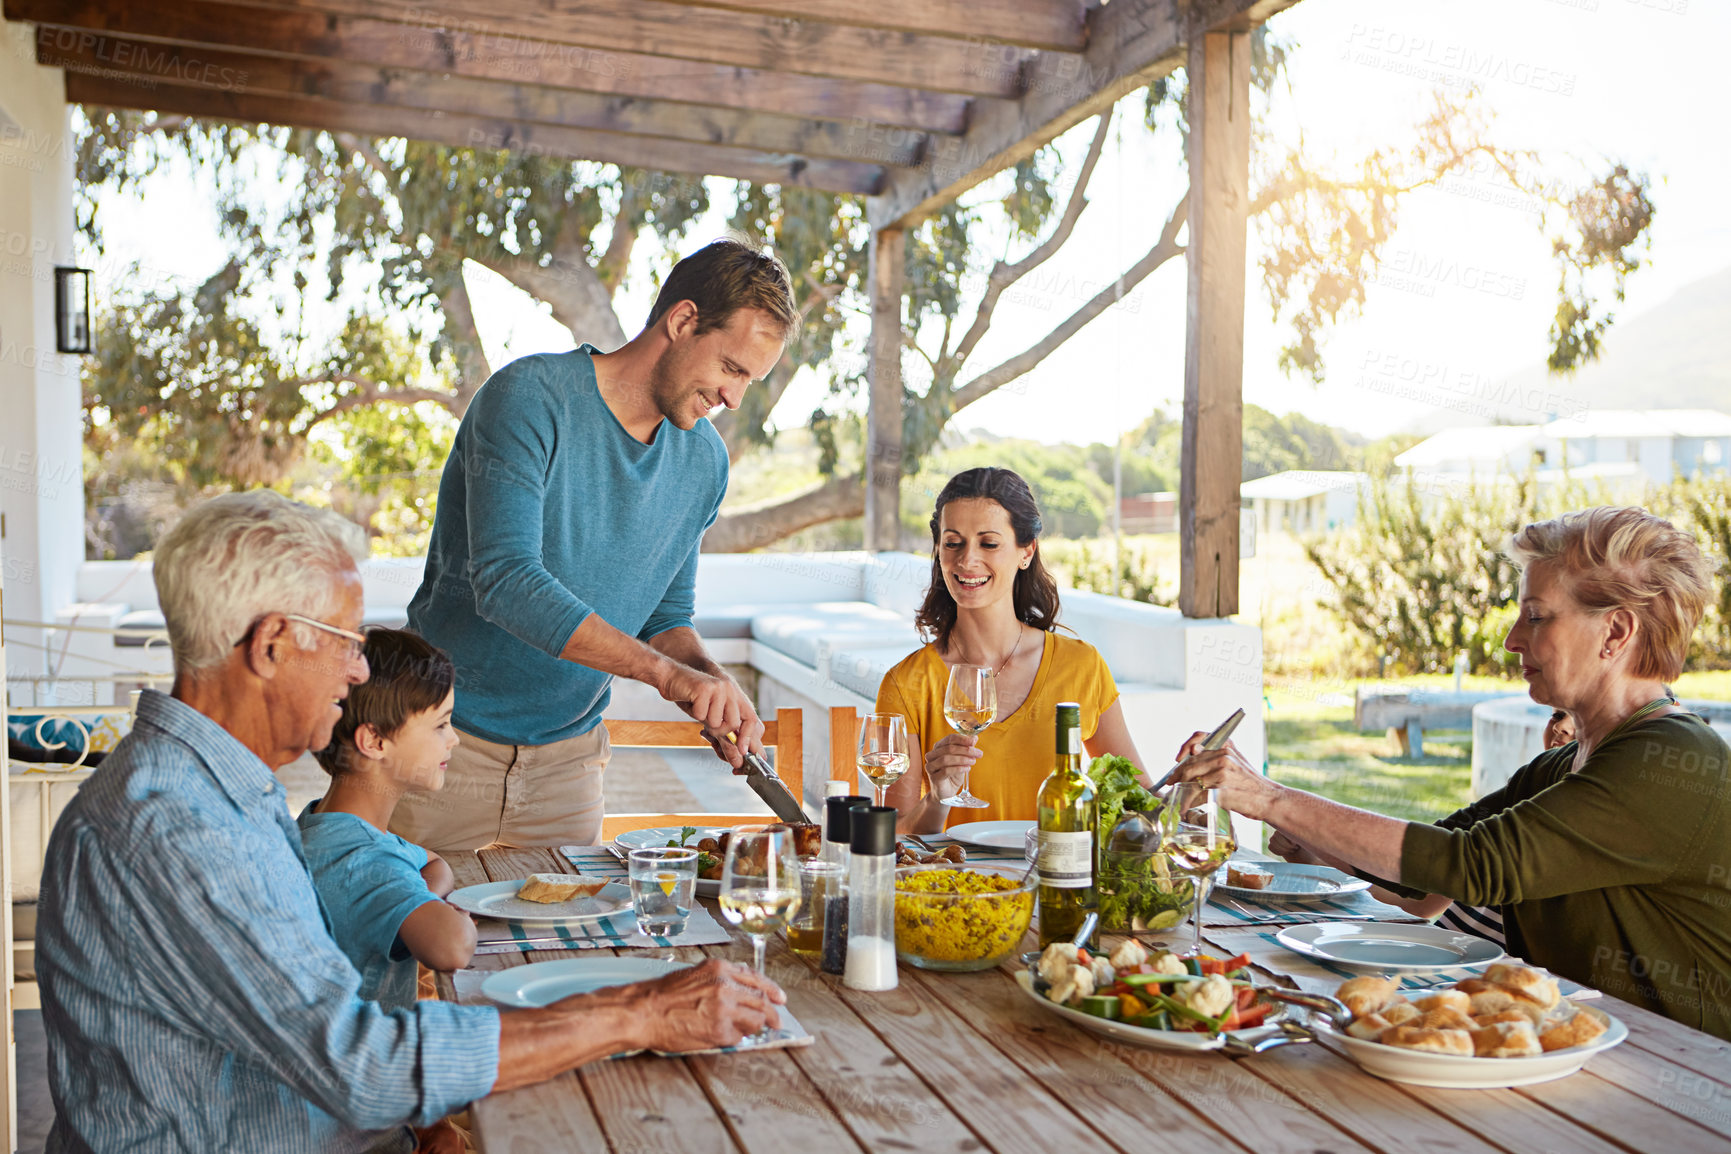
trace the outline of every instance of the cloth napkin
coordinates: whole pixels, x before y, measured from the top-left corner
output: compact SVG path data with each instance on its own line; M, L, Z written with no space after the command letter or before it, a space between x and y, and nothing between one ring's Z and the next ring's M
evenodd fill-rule
M732 937L705 908L694 903L684 932L674 936L647 936L637 932L634 914L630 909L603 921L551 926L529 926L484 918L477 919L477 954L608 948L661 948L726 944ZM554 942L541 939L558 938Z
M1346 915L1370 915L1371 920L1412 924L1426 920L1399 908L1382 902L1361 891L1342 897L1302 902L1276 903L1241 902L1251 913L1240 912L1227 903L1232 900L1215 889L1204 909L1204 926L1241 927L1262 924L1285 925L1332 921Z
M811 1045L815 1039L783 1005L777 1008L780 1025L763 1037L753 1036L745 1039L738 1046L671 1053L663 1051L648 1051L658 1056L681 1057L803 1047ZM468 1005L493 1005L481 991L482 983L496 971L461 969L453 974L453 983L458 1003ZM621 1058L647 1051L629 1051L611 1055L612 1058Z

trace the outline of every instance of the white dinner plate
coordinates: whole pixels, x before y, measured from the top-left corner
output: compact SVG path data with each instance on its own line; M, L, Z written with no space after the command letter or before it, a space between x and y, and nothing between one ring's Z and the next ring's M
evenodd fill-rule
M616 836L613 844L628 856L630 849L657 847L665 847L669 841L679 842L681 827L654 827L624 832ZM697 842L710 837L719 838L724 833L730 832L730 827L718 827L702 826L686 842L687 848L695 848ZM720 880L698 878L695 884L696 895L702 897L719 898Z
M523 882L519 880L494 882L456 889L446 899L459 909L476 916L494 918L517 924L545 926L600 921L632 910L632 902L629 888L624 882L610 881L592 897L580 897L565 902L545 903L524 901L515 897Z
M481 994L497 1004L520 1008L540 1008L569 996L656 978L686 967L691 963L644 957L601 956L561 959L514 967L491 974L481 984Z
M962 823L948 828L944 831L946 836L965 844L991 849L1023 851L1026 831L1037 823L1030 820L999 820Z
M1319 1020L1316 1027L1341 1041L1349 1056L1367 1072L1385 1079L1424 1086L1454 1088L1503 1088L1528 1085L1557 1079L1577 1072L1595 1054L1619 1044L1628 1037L1628 1030L1618 1019L1595 1007L1577 1004L1577 1012L1589 1014L1606 1022L1607 1030L1591 1043L1527 1058L1487 1058L1435 1053L1394 1047L1336 1032ZM1422 995L1416 991L1403 991L1409 998Z
M1276 933L1276 939L1285 949L1339 966L1396 975L1413 975L1493 962L1505 956L1501 947L1485 939L1426 924L1404 924L1369 922L1323 922L1288 927Z
M1214 893L1238 900L1260 903L1307 903L1349 896L1369 889L1372 883L1327 866L1298 864L1279 861L1233 862L1228 865L1252 866L1274 874L1274 881L1267 888L1257 889L1230 885L1225 882L1226 870L1222 869L1213 888Z

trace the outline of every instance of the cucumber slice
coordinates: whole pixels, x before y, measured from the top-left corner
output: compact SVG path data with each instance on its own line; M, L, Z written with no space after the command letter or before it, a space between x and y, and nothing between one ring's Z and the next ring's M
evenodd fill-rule
M1083 998L1078 1007L1083 1013L1109 1020L1119 1020L1121 1016L1121 1004L1118 996L1108 995L1094 995Z

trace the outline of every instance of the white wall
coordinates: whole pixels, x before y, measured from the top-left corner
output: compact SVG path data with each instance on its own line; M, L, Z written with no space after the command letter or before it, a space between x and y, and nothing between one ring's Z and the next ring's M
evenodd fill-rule
M0 23L0 304L0 510L5 516L6 611L8 618L48 621L59 607L75 599L74 588L84 550L79 358L55 353L53 267L77 264L73 247L73 154L61 71L34 64L34 29L18 23ZM41 633L17 628L8 655L13 672L42 670Z

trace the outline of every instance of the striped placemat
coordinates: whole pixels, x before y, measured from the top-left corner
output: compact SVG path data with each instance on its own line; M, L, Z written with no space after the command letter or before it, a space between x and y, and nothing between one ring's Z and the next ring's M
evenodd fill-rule
M1398 907L1379 901L1363 891L1341 897L1295 903L1256 903L1230 898L1214 890L1204 910L1204 926L1240 927L1265 924L1279 926L1348 919L1382 921L1412 924L1427 921Z

